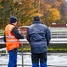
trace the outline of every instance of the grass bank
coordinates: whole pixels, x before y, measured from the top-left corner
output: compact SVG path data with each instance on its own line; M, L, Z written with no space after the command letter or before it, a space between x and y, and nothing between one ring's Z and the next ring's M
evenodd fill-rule
M48 52L67 52L67 44L50 44L48 47ZM28 44L24 44L23 47L23 51L26 52L31 50L30 47L30 45ZM21 52L22 50L21 46L18 50Z

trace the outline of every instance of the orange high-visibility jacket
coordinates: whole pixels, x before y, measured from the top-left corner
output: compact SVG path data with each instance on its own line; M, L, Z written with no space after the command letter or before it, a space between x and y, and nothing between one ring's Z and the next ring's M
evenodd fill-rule
M20 44L19 40L16 38L12 32L12 29L16 26L9 24L5 27L5 31L6 41L6 47L8 51L9 51L15 48L18 48Z

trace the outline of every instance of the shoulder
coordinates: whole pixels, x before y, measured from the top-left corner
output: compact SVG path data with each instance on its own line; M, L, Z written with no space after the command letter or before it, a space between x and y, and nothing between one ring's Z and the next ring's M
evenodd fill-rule
M46 28L48 27L44 24L39 24L43 27Z
M28 29L29 29L35 26L35 24L33 24L29 26Z
M50 30L49 27L43 24L42 25L45 30Z

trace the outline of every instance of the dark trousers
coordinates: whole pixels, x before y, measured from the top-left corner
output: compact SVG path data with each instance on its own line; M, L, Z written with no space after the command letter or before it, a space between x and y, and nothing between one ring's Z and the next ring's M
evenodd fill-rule
M41 53L37 54L33 53L31 55L32 59L32 63L40 64L38 63L41 62L39 63L47 62L47 53L45 52L46 53Z

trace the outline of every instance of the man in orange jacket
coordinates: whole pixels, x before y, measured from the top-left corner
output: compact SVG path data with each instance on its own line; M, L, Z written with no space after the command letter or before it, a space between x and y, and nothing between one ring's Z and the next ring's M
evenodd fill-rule
M4 34L5 32L4 36L4 40L6 43L6 48L9 54L9 60L8 67L17 67L17 50L20 45L19 39L23 39L24 37L25 36L21 35L16 27L17 23L17 18L15 16L11 16L10 18L10 22L9 23L5 28Z

